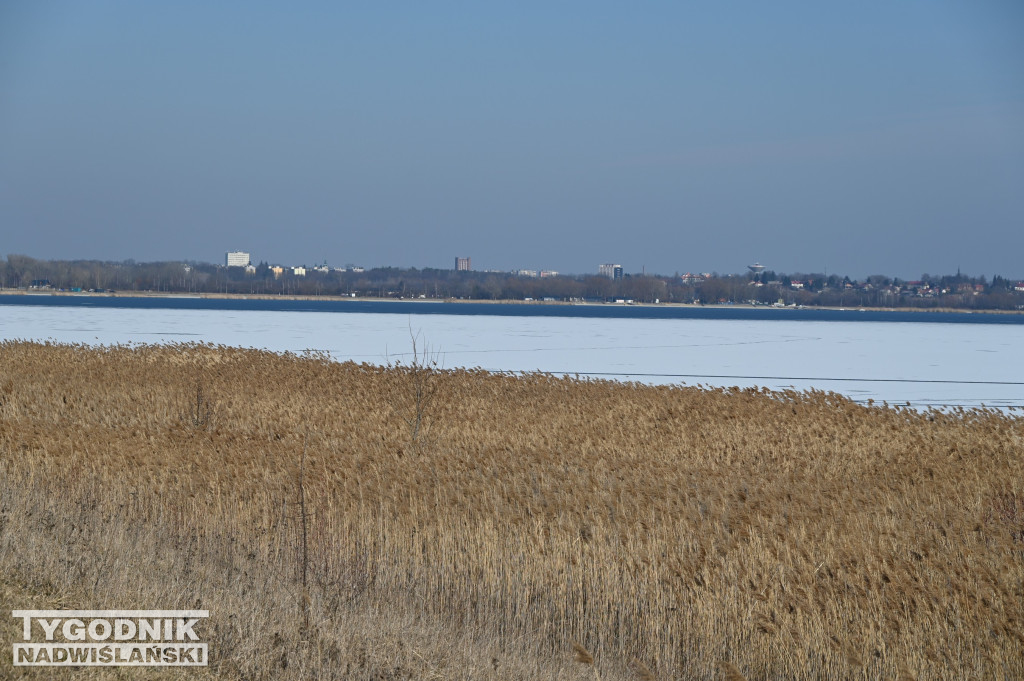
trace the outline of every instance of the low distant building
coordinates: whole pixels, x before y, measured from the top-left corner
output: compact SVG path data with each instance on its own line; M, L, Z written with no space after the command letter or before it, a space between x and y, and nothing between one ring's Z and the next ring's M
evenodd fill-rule
M541 278L555 277L559 275L559 272L550 270L541 270L539 274Z
M298 276L306 276L307 271L304 266L297 266L292 268L293 275Z
M618 264L607 263L599 265L599 275L608 277L614 280L621 279L623 278L623 267Z
M471 257L455 257L455 271L471 271Z
M535 270L522 269L516 271L516 276L535 278L538 276L538 272Z
M274 274L275 278L280 277L284 272L284 268L280 266L270 266L270 271Z
M245 272L248 274L255 274L256 272L256 268L253 264L249 264L245 266Z
M237 251L239 252L226 252L225 259L225 265L228 267L244 267L250 264L250 253Z

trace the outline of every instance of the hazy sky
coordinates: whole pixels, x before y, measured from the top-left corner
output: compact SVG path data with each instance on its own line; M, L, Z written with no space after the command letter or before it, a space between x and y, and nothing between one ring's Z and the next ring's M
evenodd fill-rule
M630 272L741 271L755 259L777 271L916 276L951 272L1024 277L1024 4L1018 0L866 0L858 3L774 2L351 2L274 3L4 0L0 5L0 252L51 258L222 261L224 250L249 250L255 259L275 262L452 267L455 255L472 256L474 269L544 268L577 273L595 271L600 262L619 262Z

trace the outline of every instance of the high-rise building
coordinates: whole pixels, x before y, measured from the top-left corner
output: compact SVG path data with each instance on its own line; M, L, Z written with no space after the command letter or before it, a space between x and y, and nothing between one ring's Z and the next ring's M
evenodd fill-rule
M229 267L237 266L240 267L244 267L250 264L250 254L247 252L226 252L225 261L225 265Z
M623 267L618 264L601 264L599 267L599 275L608 277L615 280L623 278Z
M468 257L456 257L455 262L456 260L455 267L456 271L471 271L471 259Z

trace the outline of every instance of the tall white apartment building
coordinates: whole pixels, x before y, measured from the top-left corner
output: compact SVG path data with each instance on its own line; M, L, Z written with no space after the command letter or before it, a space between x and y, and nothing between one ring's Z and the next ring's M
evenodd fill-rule
M599 265L599 275L608 277L612 279L621 279L623 276L623 269L621 265L609 263Z
M247 252L242 252L226 252L225 261L225 265L229 267L237 266L242 267L248 266L250 263L250 254Z

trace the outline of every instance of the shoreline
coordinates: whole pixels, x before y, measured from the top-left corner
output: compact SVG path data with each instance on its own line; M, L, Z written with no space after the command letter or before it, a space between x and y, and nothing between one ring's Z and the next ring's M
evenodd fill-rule
M783 312L793 310L942 313L977 314L1004 314L1017 315L1024 314L1024 310L979 309L941 307L933 308L911 307L869 307L851 306L845 307L809 305L778 307L771 305L751 305L747 303L702 305L690 303L665 302L655 303L575 302L570 301L458 299L454 298L436 299L359 296L281 294L197 293L177 293L153 291L78 292L47 290L30 291L23 289L0 289L0 296L50 297L139 298L201 299L220 300L282 300L299 301L403 303L432 304L468 304L552 306L639 307L697 309L762 309Z

